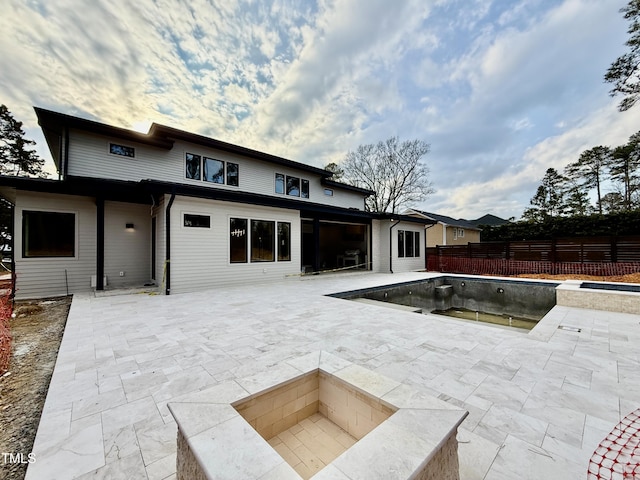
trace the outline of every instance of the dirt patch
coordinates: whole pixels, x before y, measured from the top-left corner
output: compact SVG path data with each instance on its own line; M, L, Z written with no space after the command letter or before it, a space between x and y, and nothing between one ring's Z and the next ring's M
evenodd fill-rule
M11 318L12 354L9 369L0 379L0 477L9 480L22 480L25 474L36 433L66 322L72 296L32 301L24 301L16 302L14 309L15 318Z
M568 275L532 274L524 274L514 275L514 277L523 278L543 279L560 280L567 280L572 279L576 280L597 281L632 283L640 283L640 273L635 273L619 276L604 276L582 275Z

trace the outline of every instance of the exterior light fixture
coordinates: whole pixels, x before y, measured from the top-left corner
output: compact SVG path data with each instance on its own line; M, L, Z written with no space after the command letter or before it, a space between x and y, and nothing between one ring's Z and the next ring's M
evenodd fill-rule
M134 228L134 224L132 223L126 223L126 229L129 230L133 230Z

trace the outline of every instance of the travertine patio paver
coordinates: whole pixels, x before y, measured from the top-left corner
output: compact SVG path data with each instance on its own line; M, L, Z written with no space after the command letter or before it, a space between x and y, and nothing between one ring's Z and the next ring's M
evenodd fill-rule
M592 451L620 419L640 406L640 316L556 306L545 319L546 327L528 334L440 317L399 311L323 296L328 293L425 278L429 273L390 274L367 274L284 280L280 283L224 288L195 293L167 296L132 295L97 297L90 295L75 295L34 447L36 462L30 465L26 479L175 478L176 426L166 404L179 401L188 394L228 401L258 390L273 369L291 368L306 354L321 350L420 389L471 412L459 432L462 479L549 479L584 478ZM580 333L556 329L560 323L582 328Z

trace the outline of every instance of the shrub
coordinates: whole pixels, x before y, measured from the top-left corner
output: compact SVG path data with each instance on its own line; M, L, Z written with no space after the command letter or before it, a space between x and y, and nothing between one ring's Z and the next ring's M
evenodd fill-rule
M10 297L10 293L0 297L0 375L4 374L8 369L11 356L11 342L10 321L12 313L12 303Z

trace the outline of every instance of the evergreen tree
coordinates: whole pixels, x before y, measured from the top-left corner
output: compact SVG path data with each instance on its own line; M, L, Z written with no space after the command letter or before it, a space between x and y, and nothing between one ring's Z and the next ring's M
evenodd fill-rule
M612 156L612 152L610 148L605 146L597 146L583 152L577 161L568 165L565 169L565 175L576 183L574 188L582 188L584 193L574 192L574 195L582 195L586 196L587 192L584 189L589 190L595 188L597 196L597 202L599 213L602 213L602 201L601 184L604 178L605 170L606 166L610 163Z
M0 174L5 175L28 176L44 176L43 172L44 160L37 155L35 151L29 148L35 144L35 142L24 137L25 133L22 127L22 122L16 121L9 110L5 105L0 105Z
M619 106L619 111L625 111L632 107L640 98L640 0L630 0L627 6L619 10L624 14L624 18L631 22L627 32L630 36L626 43L630 50L626 53L618 58L609 68L604 77L605 81L613 84L614 86L610 92L611 96L615 96L619 94L624 96Z
M565 214L566 208L565 199L567 178L561 175L553 168L549 168L546 172L541 184L538 188L536 193L530 201L531 207L525 210L522 217L527 220L538 221L542 221Z
M634 201L640 188L640 131L629 137L629 142L614 149L612 156L608 163L610 178L620 184L623 198L623 209L628 210L635 208Z

